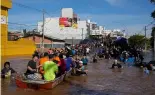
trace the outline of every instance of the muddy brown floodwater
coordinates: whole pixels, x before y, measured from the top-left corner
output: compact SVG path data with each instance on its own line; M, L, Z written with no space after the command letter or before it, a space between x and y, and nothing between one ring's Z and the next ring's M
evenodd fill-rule
M88 76L72 76L67 79L68 80L61 83L53 89L51 90L36 90L36 91L28 89L21 89L17 88L15 84L14 79L9 79L1 80L2 82L2 86L1 84L2 90L2 95L155 95L155 72L151 72L148 76L140 69L135 67L128 67L123 64L124 69L120 70L112 70L108 68L112 66L111 65L113 60L100 60L99 63L92 63L88 64L87 69L89 70L88 72ZM17 59L10 59L8 60L12 63L12 67L17 71L21 73L25 71L27 63L30 58L21 58ZM147 56L148 57L151 55Z

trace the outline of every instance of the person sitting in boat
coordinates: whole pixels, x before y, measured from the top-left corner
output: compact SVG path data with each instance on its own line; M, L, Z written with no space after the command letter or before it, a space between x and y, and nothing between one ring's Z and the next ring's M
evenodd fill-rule
M78 65L76 73L77 75L86 74L87 76L87 71L89 70L85 70L85 66L84 66L82 61L79 61L79 67Z
M48 50L48 54L50 55L54 53L53 52L51 48Z
M53 60L59 67L61 65L61 61L60 60L59 55L60 54L56 53L55 52Z
M84 57L80 60L83 62L83 65L87 65L88 61L89 60L85 57L87 56L82 56Z
M1 76L2 78L6 78L10 77L13 73L17 73L16 72L15 70L11 68L10 63L11 62L5 62L4 65L4 67L1 72Z
M51 55L49 57L49 61L46 61L43 65L44 75L43 73L44 79L44 80L49 81L53 81L56 77L57 72L58 74L58 68L57 64L53 62L53 57L55 56Z
M61 67L61 62L59 56L59 54L57 53L54 54L53 62L57 64L58 68L58 72L56 76L58 77L61 76L61 70L60 65Z
M120 68L122 68L122 65L119 63L118 62L116 59L112 65L111 69L114 69L115 67Z
M49 61L49 55L46 51L44 54L44 57L40 58L39 65L42 66L43 66L46 61ZM43 74L44 72L42 67L39 68L39 73Z
M41 66L37 66L37 64L39 57L38 55L33 55L33 56L32 60L29 61L27 66L27 70L25 74L28 79L32 80L41 79L42 78L41 75L40 76L37 72L37 69Z
M66 63L63 57L63 54L60 54L59 56L61 63L60 67L60 71L61 75L65 73L66 69Z

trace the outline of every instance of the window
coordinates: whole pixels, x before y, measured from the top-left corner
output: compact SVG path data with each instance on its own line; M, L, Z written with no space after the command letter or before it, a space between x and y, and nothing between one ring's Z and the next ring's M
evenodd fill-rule
M50 44L44 44L44 47L47 48L51 48L53 46Z
M36 44L36 47L39 48L40 48L40 44Z
M14 35L8 35L8 41L17 41L19 39L18 36Z
M64 44L54 44L53 43L52 48L64 48Z

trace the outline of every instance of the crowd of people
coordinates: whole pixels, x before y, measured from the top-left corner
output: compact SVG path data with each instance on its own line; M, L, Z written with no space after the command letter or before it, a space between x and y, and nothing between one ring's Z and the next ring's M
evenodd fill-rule
M144 62L144 60L143 53L141 49L139 49L132 47L128 46L128 47L129 48L125 49L120 46L117 46L113 44L109 45L110 46L106 45L102 46L100 44L98 51L97 49L96 54L94 54L93 58L93 62L97 62L97 57L99 58L110 59L114 59L114 63L113 63L111 68L112 68L116 67L121 68L123 67L121 63L125 64L130 67L131 66L136 66L144 69L145 72L149 70L149 71L151 70L155 70L155 61L153 61L153 60L148 63Z
M80 45L80 44L75 46L69 47L67 46L66 48L62 49L50 49L46 52L43 53L36 50L33 55L32 60L29 61L27 66L27 70L25 74L24 75L26 79L36 80L41 79L48 81L54 80L55 78L60 76L71 70L71 67L75 76L76 75L87 74L87 69L86 71L85 65L87 65L89 61L88 60L87 55L92 54L94 54L92 59L93 63L97 63L99 58L110 59L114 59L114 63L112 64L111 69L114 69L115 67L119 68L123 68L122 63L126 64L128 66L132 66L134 65L139 67L144 68L145 71L151 70L155 70L155 65L154 61L150 61L149 63L144 63L143 60L144 60L143 55L141 50L135 48L129 47L126 49L125 49L120 46L119 46L112 44L106 44L100 41L97 42L88 44ZM2 71L2 77L7 77L13 73L16 73L16 71L11 68L9 62L7 62L4 64L4 68Z
M71 70L71 68L75 71L74 74L75 75L87 74L87 69L86 71L85 64L86 66L88 62L88 58L86 57L89 53L89 49L90 50L88 46L84 46L84 48L80 46L76 47L69 48L71 47L66 47L66 49L49 49L48 52L41 53L37 51L35 51L34 56L33 54L32 60L29 61L27 66L27 70L25 74L26 78L29 79L35 80L38 79L43 79L47 81L49 81L53 80L57 77L61 76L62 75L66 72Z

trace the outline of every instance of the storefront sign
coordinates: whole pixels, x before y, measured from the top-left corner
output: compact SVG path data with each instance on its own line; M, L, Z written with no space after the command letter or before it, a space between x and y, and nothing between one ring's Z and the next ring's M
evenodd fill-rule
M2 15L1 16L1 24L7 24L7 17Z

